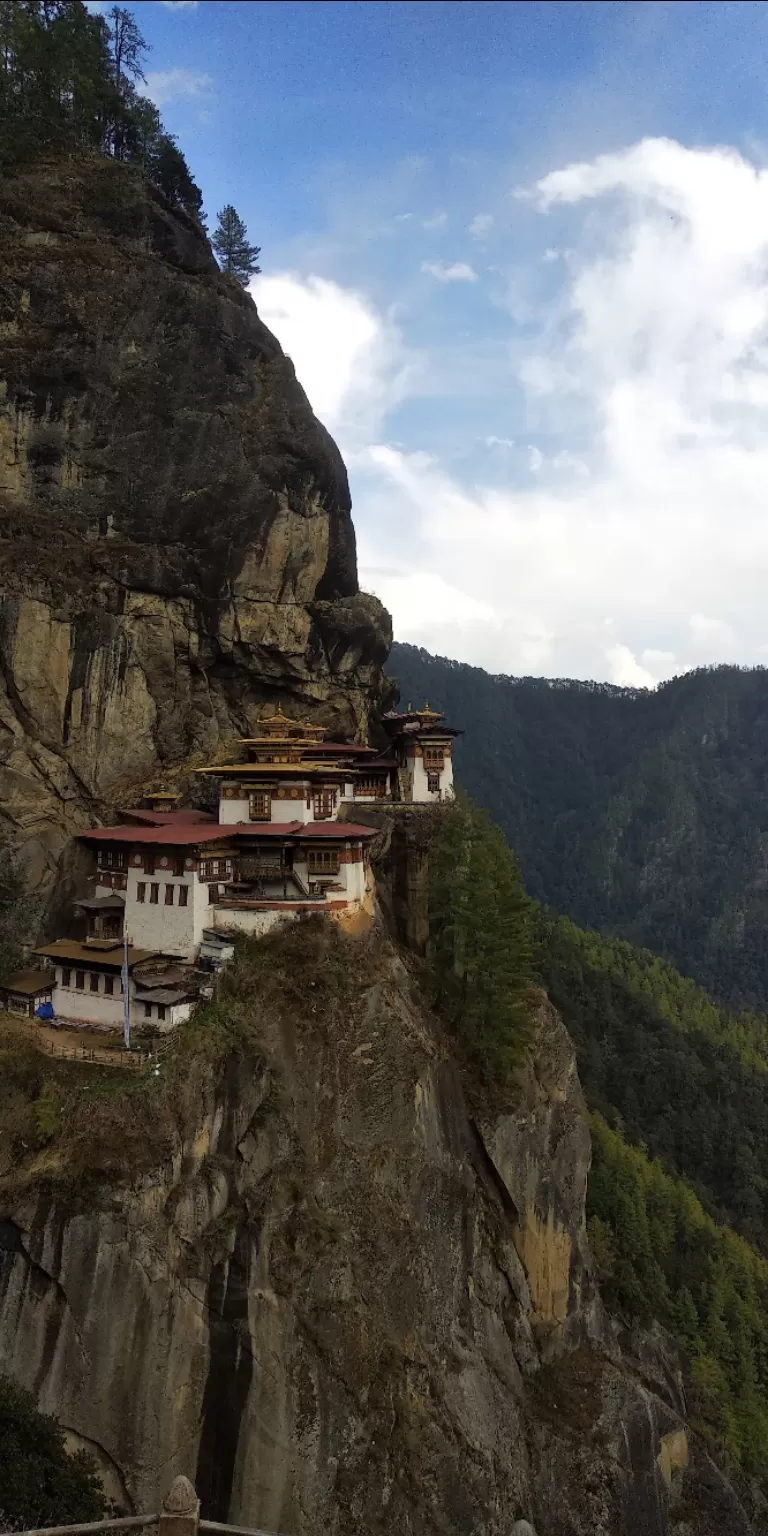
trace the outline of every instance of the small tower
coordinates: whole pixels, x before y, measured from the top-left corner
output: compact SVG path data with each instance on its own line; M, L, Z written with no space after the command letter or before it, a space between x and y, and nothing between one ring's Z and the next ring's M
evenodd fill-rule
M450 800L454 798L452 752L452 741L462 732L445 724L444 716L426 703L422 710L413 711L410 707L406 713L391 712L383 717L383 724L390 738L392 751L398 763L398 798L403 803L433 804Z

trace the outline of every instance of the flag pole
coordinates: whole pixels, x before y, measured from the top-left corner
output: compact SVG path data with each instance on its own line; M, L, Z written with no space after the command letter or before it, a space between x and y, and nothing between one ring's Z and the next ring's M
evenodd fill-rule
M125 1049L130 1050L130 1003L128 953L129 943L127 929L124 927L124 952L121 976L123 991L124 1041Z

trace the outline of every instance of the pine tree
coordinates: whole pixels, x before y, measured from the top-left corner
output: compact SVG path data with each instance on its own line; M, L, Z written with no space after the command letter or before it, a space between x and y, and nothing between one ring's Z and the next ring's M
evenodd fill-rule
M262 248L248 244L246 226L237 213L233 205L228 204L217 214L218 224L213 236L212 243L224 271L232 274L243 287L247 286L250 277L261 272L256 262Z
M467 1049L488 1077L502 1083L517 1059L531 1031L531 985L532 963L531 909L515 859L502 834L484 814L462 798L443 813L441 829L429 852L430 949L436 1006L461 1037Z

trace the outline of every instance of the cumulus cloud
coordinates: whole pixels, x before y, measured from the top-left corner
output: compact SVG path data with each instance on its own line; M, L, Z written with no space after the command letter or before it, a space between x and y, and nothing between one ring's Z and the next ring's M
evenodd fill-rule
M464 262L447 263L442 261L424 261L421 266L422 273L433 277L442 283L465 282L477 282L477 274L471 266Z
M554 209L567 242L568 260L550 266L554 287L534 310L509 365L508 420L525 424L541 443L527 465L525 451L509 456L508 485L488 484L488 458L461 462L387 444L387 413L414 385L403 366L404 342L367 300L340 289L324 296L345 315L351 334L341 350L347 361L330 416L355 417L358 385L373 407L360 410L352 472L363 577L393 609L398 636L497 670L600 677L644 687L688 667L720 660L766 660L765 603L768 562L768 170L756 169L732 149L691 149L669 140L646 140L621 152L553 170L532 191L541 215L541 244L533 263L552 245L548 215ZM333 396L339 338L331 325L313 362L317 393Z
M148 71L146 78L146 92L157 105L163 105L183 97L200 97L208 95L211 85L211 77L206 73L180 67L176 67L165 71Z
M292 360L314 410L329 429L338 435L344 449L351 454L377 434L388 412L412 390L417 361L407 350L392 318L381 314L365 296L318 276L303 277L289 272L256 276L249 285L263 320L274 331Z
M473 238L481 241L487 238L494 226L495 220L492 214L477 213L469 225L469 233Z

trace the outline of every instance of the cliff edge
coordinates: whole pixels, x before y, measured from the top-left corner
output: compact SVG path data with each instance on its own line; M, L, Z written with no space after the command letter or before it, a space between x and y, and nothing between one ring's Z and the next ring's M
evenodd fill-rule
M4 178L0 193L0 797L6 833L22 851L31 884L49 888L68 839L126 786L214 750L227 738L250 731L265 700L297 704L335 732L365 734L391 638L389 618L375 599L359 594L347 475L337 447L312 412L291 363L260 319L252 299L216 266L205 234L192 218L171 208L137 171L95 154L37 164Z

